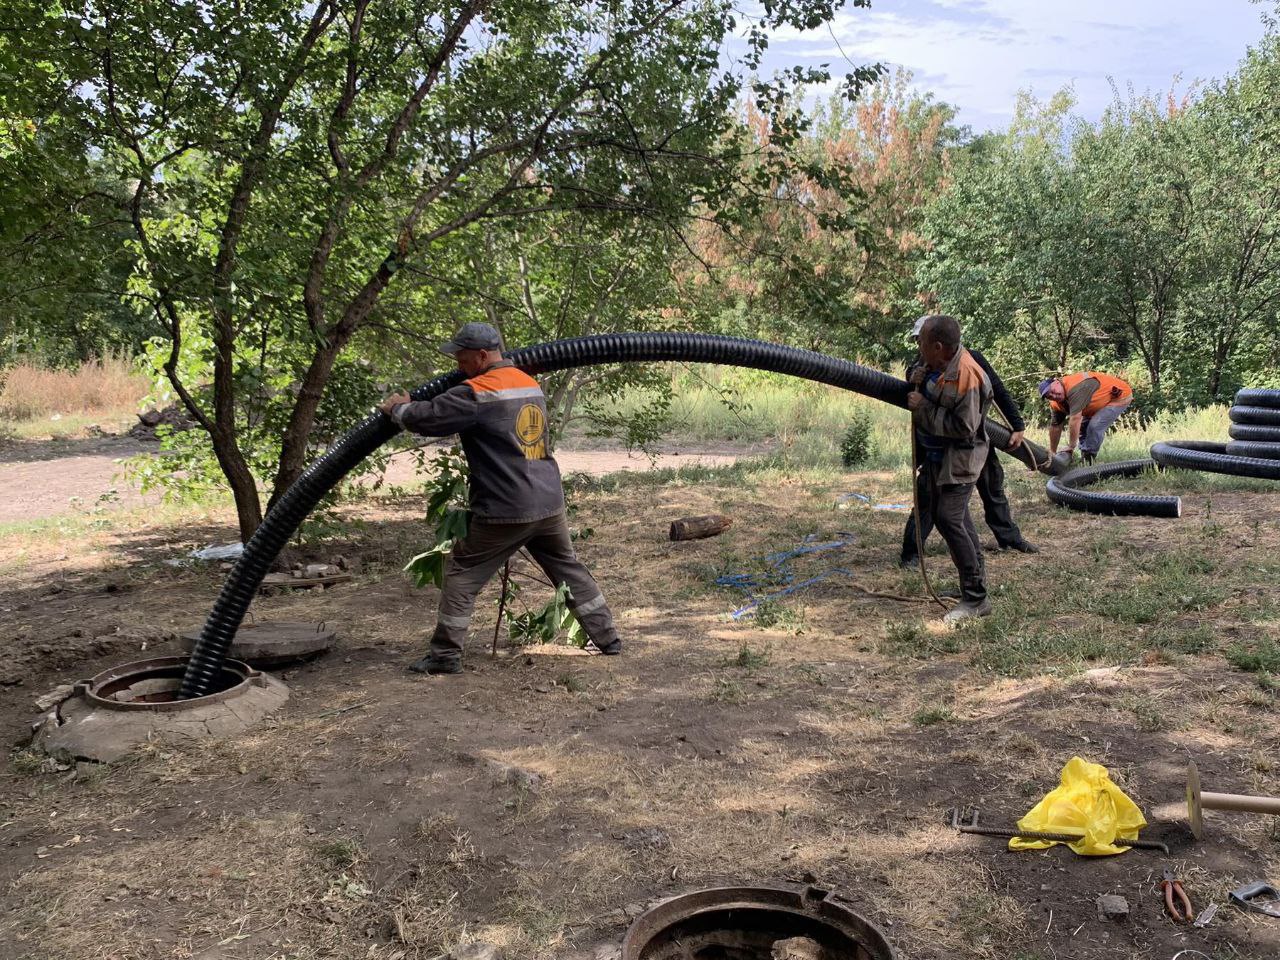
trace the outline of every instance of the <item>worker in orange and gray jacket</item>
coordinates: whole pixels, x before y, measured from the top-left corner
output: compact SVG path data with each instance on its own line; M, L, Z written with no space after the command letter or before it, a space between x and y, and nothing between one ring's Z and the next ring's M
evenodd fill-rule
M1068 462L1078 448L1085 463L1092 463L1100 451L1107 431L1132 403L1133 389L1126 381L1104 373L1092 371L1070 374L1040 381L1039 394L1048 401L1052 414L1049 436L1049 451L1056 456L1064 424L1068 425L1068 444L1063 453Z
M468 379L429 401L413 402L405 392L386 397L379 409L408 431L428 436L459 435L470 470L468 533L454 544L447 561L436 626L426 656L408 668L415 673L458 674L476 595L509 558L522 548L527 550L553 583L569 586L569 606L590 640L588 650L608 655L620 654L622 646L604 595L576 555L571 542L559 467L549 451L545 397L537 382L503 357L500 331L486 323L469 323L439 349L452 357Z
M984 419L994 394L986 373L961 344L960 324L947 315L927 316L919 334L920 355L925 364L907 401L923 455L922 467L927 473L933 522L945 540L960 577L961 601L942 618L949 624L992 613L985 585L983 556L978 535L969 510L970 499L990 450Z

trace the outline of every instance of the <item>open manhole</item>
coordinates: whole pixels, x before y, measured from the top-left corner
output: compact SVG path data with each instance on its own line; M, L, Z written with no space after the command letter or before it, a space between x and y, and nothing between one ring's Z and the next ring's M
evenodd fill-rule
M815 888L727 887L699 891L665 901L638 917L627 933L622 946L622 960L895 960L896 955L883 934L870 922L835 900L829 892Z
M236 660L225 660L209 694L194 699L177 699L187 661L186 657L161 657L127 663L107 670L74 685L71 694L36 721L32 746L58 758L111 762L125 756L136 744L155 739L185 739L236 734L245 730L286 703L289 692L283 683Z

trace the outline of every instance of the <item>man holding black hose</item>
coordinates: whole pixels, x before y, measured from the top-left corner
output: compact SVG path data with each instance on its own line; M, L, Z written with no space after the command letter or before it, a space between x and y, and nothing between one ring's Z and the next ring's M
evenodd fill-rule
M1012 516L1010 504L1004 489L1004 472L996 446L992 443L975 485L983 505L985 522L993 533L999 550L1015 550L1026 553L1038 553L1038 548L1026 541ZM993 392L993 401L1007 421L1012 432L1007 450L1013 451L1022 444L1026 426L1019 408L985 357L978 350L968 349L968 353L987 376ZM922 520L918 543L925 544L933 528L927 478L922 470L916 480ZM913 510L907 521L903 537L900 566L915 567L919 562L916 527L917 517ZM918 357L907 369L907 379L919 384L925 375L925 363ZM912 339L919 344L921 331L929 317L917 319L912 331ZM922 440L917 433L916 443Z
M601 589L575 554L568 527L560 472L548 446L546 400L537 382L504 357L500 332L490 324L470 322L439 349L453 358L466 379L433 399L414 402L406 392L388 396L379 408L397 424L412 433L434 437L459 435L470 470L468 532L455 543L447 561L436 626L425 656L408 669L432 675L461 673L463 651L477 594L505 562L523 547L553 582L569 586L568 604L590 639L588 652L619 655L623 647Z
M949 625L992 613L986 590L981 546L969 510L969 500L990 448L984 418L992 399L992 387L984 371L961 344L959 323L945 314L925 317L919 332L919 349L925 368L919 372L918 383L907 399L923 455L921 467L927 478L931 520L945 539L959 575L961 601L942 618Z

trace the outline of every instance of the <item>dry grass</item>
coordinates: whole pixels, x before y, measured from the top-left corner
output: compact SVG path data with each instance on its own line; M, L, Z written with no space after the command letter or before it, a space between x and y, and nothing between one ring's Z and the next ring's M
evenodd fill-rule
M870 473L823 479L776 469L689 485L607 487L582 495L580 519L600 532L578 546L606 591L629 646L625 658L590 658L538 647L492 661L486 656L495 589L480 604L465 676L436 682L407 678L402 665L417 652L435 593L409 589L394 571L416 507L362 505L365 570L357 584L318 594L262 598L253 609L265 619L326 619L343 625L338 650L288 680L295 696L279 717L226 742L141 748L128 766L89 781L0 767L0 829L24 830L0 892L0 954L73 960L107 957L185 960L228 938L243 937L203 956L240 960L329 957L430 960L460 941L490 941L521 960L580 960L620 937L634 905L705 885L817 879L885 928L905 958L1003 960L1172 956L1177 932L1161 921L1148 885L1155 860L1135 854L1096 862L1060 850L1014 856L997 841L958 836L942 824L947 806L977 802L992 823L1017 817L1056 784L1063 763L1075 752L1106 765L1167 839L1176 843L1186 756L1202 757L1206 784L1262 795L1280 790L1268 643L1280 641L1275 565L1280 526L1253 521L1271 502L1254 493L1214 494L1212 533L1200 495L1180 524L1082 517L1051 510L1021 477L1010 480L1027 536L1058 547L1078 583L1041 559L1000 554L989 559L999 614L986 625L944 635L930 606L866 598L838 580L815 585L759 619L728 620L741 596L713 583L718 573L759 570L761 557L814 533L850 532L857 540L838 561L817 555L795 562L801 577L837 561L869 588L918 594L920 579L893 566L901 516L834 506L837 493L853 488L886 500L903 496L903 477ZM146 567L131 539L173 544L185 528L130 514L117 529L0 533L0 571L35 590L64 563L86 579L105 562L139 563L138 582L117 617L163 624L204 613L221 578L215 571ZM1186 872L1199 905L1255 874L1280 873L1280 847L1272 820L1219 815ZM1138 890L1131 930L1150 943L1132 952L1094 918L1093 897L1110 889ZM677 545L663 539L671 516L716 510L748 518L720 538ZM1219 934L1268 957L1263 929L1238 912L1219 912ZM535 787L494 776L497 763L539 775ZM88 584L70 582L43 613L71 611L66 593ZM630 843L627 834L657 828L670 843ZM16 612L42 642L34 611ZM133 870L141 890L116 891Z
M0 417L17 421L47 419L52 415L103 414L136 409L148 390L147 381L126 358L110 357L88 361L75 370L53 370L25 362L11 367L0 375Z

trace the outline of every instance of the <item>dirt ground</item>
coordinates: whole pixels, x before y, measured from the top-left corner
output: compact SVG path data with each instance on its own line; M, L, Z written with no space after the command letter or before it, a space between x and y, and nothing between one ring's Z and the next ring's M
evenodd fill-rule
M420 499L357 503L341 538L307 548L318 560L339 554L359 561L357 580L322 592L260 597L251 613L260 620L325 620L340 627L338 648L311 664L282 672L293 694L281 714L241 737L184 744L150 743L121 765L54 770L21 748L39 693L125 660L173 650L175 632L202 621L225 576L215 565L166 566L194 545L233 539L229 513L120 510L101 524L76 518L0 537L0 733L14 750L0 775L0 959L436 958L461 941L494 942L512 959L611 957L631 919L651 900L721 883L813 883L837 892L885 932L903 960L1169 959L1186 947L1218 959L1280 957L1280 922L1226 907L1226 892L1249 879L1280 881L1280 828L1272 818L1212 814L1204 841L1192 841L1181 805L1187 760L1197 761L1207 790L1280 794L1280 742L1273 675L1234 668L1223 655L1280 642L1280 501L1273 492L1198 485L1178 521L1089 517L1051 508L1038 481L1012 477L1012 495L1026 535L1046 548L1039 556L992 554L987 561L997 615L955 634L935 629L929 602L871 597L858 588L919 598L920 578L894 565L903 515L836 503L848 491L900 502L907 478L882 474L812 475L771 468L691 484L608 478L578 492L575 525L595 531L579 548L605 590L627 644L622 658L586 657L564 646L489 653L497 589L481 597L463 676L419 679L404 672L432 623L435 591L414 589L398 570L423 537ZM998 840L957 835L943 823L947 807L977 803L991 824L1018 818L1051 788L1073 754L1105 765L1151 821L1142 836L1168 842L1171 857L1140 850L1105 858L1079 858L1066 849L1012 853ZM766 554L800 545L808 535L850 544L793 560L796 581L837 568L841 571L735 621L742 594L714 583L721 574L767 571ZM1221 904L1209 928L1195 931L1163 917L1156 886L1166 865L1182 876L1196 908ZM684 544L665 540L672 518L715 511L738 520L724 536ZM1102 893L1124 895L1132 911L1124 922L1101 922L1094 903ZM934 543L929 564L946 585L946 557Z

